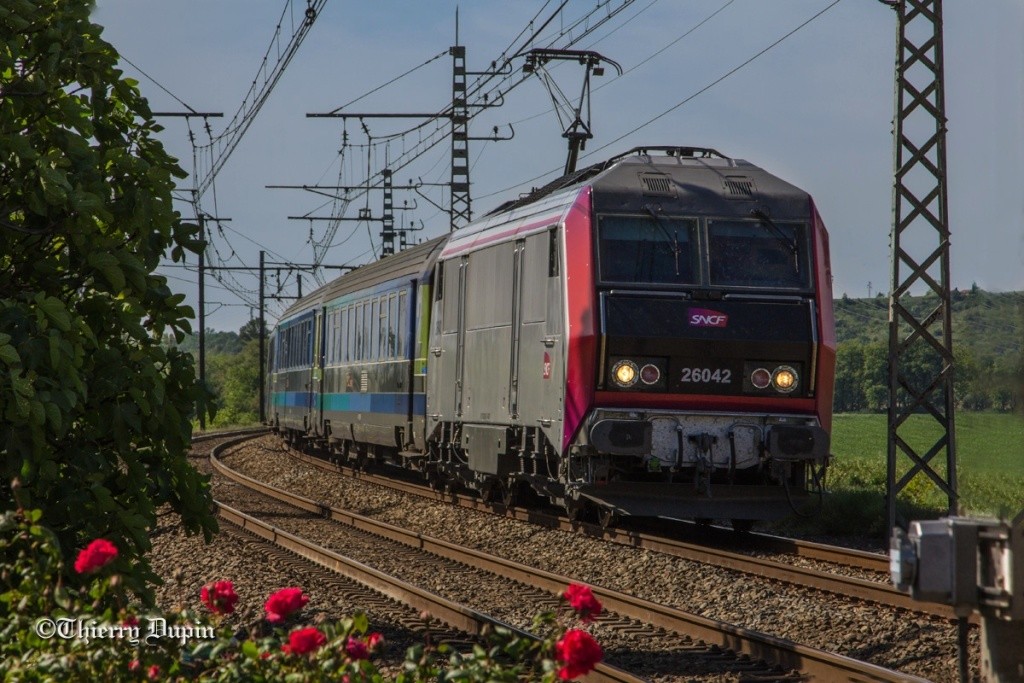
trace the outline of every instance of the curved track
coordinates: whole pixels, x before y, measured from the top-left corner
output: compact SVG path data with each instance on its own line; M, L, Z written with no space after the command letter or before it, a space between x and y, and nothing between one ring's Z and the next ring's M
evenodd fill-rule
M605 528L599 525L579 522L542 510L488 503L473 495L437 491L425 485L365 472L291 449L288 455L306 464L328 471L358 476L361 480L430 499L447 501L462 507L506 515L550 528L574 531L619 544L646 549L711 565L848 597L939 617L954 623L958 617L950 606L913 600L910 596L897 590L889 582L889 558L884 555L797 539L782 538L765 534L740 534L716 527L706 527L683 522L667 524L662 522L640 523L629 528ZM819 568L800 566L791 562L758 557L752 551L802 559L834 566L837 570L824 571ZM875 580L863 577L874 574Z
M594 591L605 606L630 628L636 629L635 621L650 629L664 629L690 638L713 648L722 648L774 664L785 670L800 672L797 677L807 676L826 681L921 681L925 679L894 671L650 602L623 593L594 587ZM472 549L415 533L347 511L334 509L324 504L297 496L246 477L225 466L216 456L245 438L219 445L210 459L216 471L241 485L303 510L458 563L555 594L575 579L528 567ZM447 620L470 632L478 632L479 627L466 622L483 616L410 586L398 587L393 579L386 579L377 572L264 523L240 515L235 511L222 509L226 519L234 519L268 539L280 544L324 566L341 568L369 577L366 581L381 582L382 591L397 591L413 600L432 600L431 606L425 608ZM598 674L608 680L638 680L621 671L603 669ZM770 669L758 674L766 680L793 680L792 673L770 673Z

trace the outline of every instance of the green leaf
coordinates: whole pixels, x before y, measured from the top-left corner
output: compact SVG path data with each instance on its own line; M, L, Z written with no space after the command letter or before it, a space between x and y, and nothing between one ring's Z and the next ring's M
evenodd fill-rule
M246 640L242 645L242 651L244 655L250 659L258 659L260 653L257 645L252 640Z
M353 620L353 627L356 632L361 634L365 634L369 628L369 620L366 614L361 612L354 615Z
M62 431L63 427L62 415L60 409L54 404L48 401L44 406L47 420L50 424L54 432L59 434Z
M55 297L49 296L39 293L34 299L37 306L56 327L63 332L67 332L71 330L71 318L65 304Z
M11 365L20 364L21 360L19 355L12 345L6 344L0 347L0 361L4 362L7 365Z
M125 288L125 277L118 260L116 256L105 252L92 252L87 259L88 263L102 274L115 291L119 291Z

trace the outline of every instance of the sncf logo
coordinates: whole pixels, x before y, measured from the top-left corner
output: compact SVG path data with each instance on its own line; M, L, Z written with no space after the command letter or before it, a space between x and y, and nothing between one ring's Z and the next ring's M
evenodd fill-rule
M702 327L726 328L728 323L728 315L717 311L699 308L689 308L688 313L690 326Z

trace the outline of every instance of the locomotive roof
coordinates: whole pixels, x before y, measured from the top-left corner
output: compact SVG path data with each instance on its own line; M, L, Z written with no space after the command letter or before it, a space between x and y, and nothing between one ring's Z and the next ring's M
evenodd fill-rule
M428 271L444 243L450 238L446 234L360 267L335 279L300 299L285 310L279 320L285 320L314 306L321 305L343 295L369 288L381 283L398 279L419 279Z
M564 190L587 185L593 188L594 210L599 211L645 212L647 206L658 205L664 211L718 216L749 215L752 208L762 209L772 216L805 215L809 197L807 193L748 161L729 158L712 149L689 147L649 147L633 149L623 154L559 178L519 199L507 202L488 215L511 211Z

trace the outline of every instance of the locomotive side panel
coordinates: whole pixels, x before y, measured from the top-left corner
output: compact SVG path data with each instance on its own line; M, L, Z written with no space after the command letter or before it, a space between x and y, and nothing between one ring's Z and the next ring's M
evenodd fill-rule
M515 316L514 305L514 275L515 243L506 242L471 252L466 271L463 387L462 422L474 424L507 425L511 419L509 402L512 365L512 322Z
M459 418L461 398L461 360L460 355L465 286L465 264L463 258L454 258L446 261L439 261L436 270L427 375L427 432L431 432L441 423L454 421Z
M522 323L520 334L518 405L520 424L530 427L540 427L552 444L561 447L558 432L564 388L563 342L561 338L562 290L558 257L558 227L554 226L548 230L526 237L523 254Z

